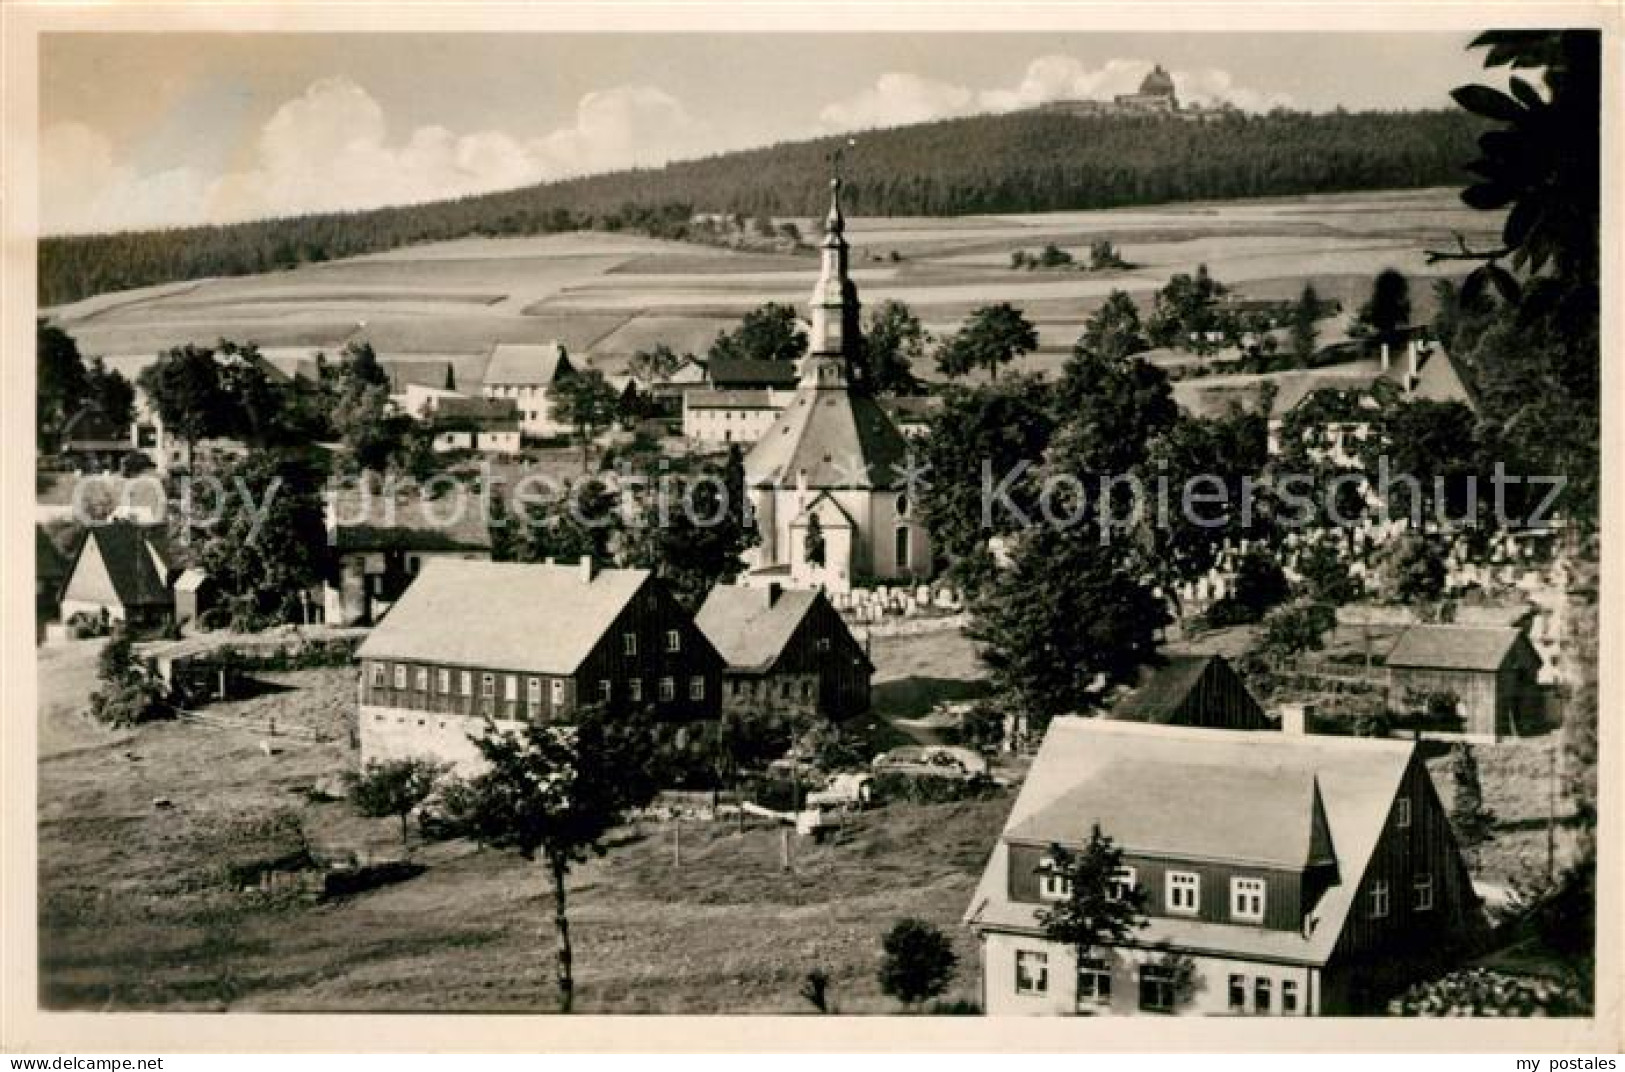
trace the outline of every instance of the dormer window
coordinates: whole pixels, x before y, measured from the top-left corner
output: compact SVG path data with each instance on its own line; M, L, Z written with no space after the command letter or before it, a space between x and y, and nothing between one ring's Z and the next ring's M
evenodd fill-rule
M1242 922L1262 922L1264 913L1266 886L1263 879L1235 877L1230 880L1231 903L1230 913L1232 920Z
M1127 900L1137 887L1137 872L1135 868L1124 866L1117 869L1109 883L1110 893L1113 898L1119 900Z
M1054 861L1047 857L1040 861L1039 876L1039 890L1040 898L1047 901L1059 901L1068 899L1071 895L1071 880L1057 869Z
M1165 899L1166 909L1170 914L1189 915L1197 915L1200 898L1200 875L1191 872L1169 871L1166 877Z
M1409 798L1401 796L1396 802L1395 821L1397 828L1408 828L1411 824L1411 802Z

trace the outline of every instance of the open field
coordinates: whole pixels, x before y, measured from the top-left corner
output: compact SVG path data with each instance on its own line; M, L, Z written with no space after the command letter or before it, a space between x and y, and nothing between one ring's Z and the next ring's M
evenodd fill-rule
M493 343L562 341L576 355L613 368L634 350L665 342L680 351L702 351L716 333L765 300L804 304L818 267L812 251L780 256L608 233L576 233L529 238L469 239L412 247L261 276L200 280L90 298L52 311L87 354L130 355L135 363L168 346L228 337L278 346L335 349L359 331L385 356L453 355L464 388L478 382ZM1293 297L1306 280L1349 307L1362 300L1376 271L1392 265L1413 277L1417 314L1429 315L1427 279L1456 269L1425 264L1424 250L1452 243L1457 230L1472 240L1495 232L1496 219L1464 208L1452 190L1420 190L1016 216L849 220L854 276L866 304L904 299L938 335L952 330L971 308L1004 299L1022 306L1039 327L1041 349L1022 364L1027 371L1052 371L1078 335L1083 320L1113 288L1127 290L1143 303L1173 274L1206 263L1216 277L1249 297ZM1133 267L1104 273L1011 270L1010 253L1054 242L1080 258L1098 238L1113 241ZM819 221L798 219L803 235L817 236Z

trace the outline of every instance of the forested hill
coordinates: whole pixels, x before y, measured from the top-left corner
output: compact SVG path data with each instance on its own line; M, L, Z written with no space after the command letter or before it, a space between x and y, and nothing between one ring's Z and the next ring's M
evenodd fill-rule
M1179 201L1460 184L1463 162L1473 158L1481 121L1459 111L1243 115L1202 123L1136 118L1087 118L1041 112L973 117L864 133L849 165L847 210L860 215L945 215L1076 210ZM44 239L40 246L39 300L46 306L108 291L196 277L247 274L429 241L474 235L524 235L587 227L636 229L681 238L693 212L724 212L772 216L821 214L827 195L828 155L845 136L782 144L648 169L619 172L442 202L211 227Z

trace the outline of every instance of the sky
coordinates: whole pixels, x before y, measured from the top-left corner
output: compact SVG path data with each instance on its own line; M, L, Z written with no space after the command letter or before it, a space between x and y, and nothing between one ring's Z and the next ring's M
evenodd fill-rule
M1471 35L1410 33L1399 34L663 34L46 34L40 43L41 221L47 234L209 223L432 200L826 134L1028 107L1059 98L1103 98L1134 90L1154 62L1170 70L1182 101L1263 111L1278 106L1314 111L1448 107L1450 88L1483 76L1479 55L1465 49ZM861 170L861 143L851 166Z

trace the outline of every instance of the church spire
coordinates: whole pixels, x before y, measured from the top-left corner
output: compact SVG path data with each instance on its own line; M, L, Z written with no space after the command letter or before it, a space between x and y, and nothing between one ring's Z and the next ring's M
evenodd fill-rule
M844 220L840 200L843 183L839 173L841 151L833 154L834 174L830 183L830 204L825 219L825 234L821 244L821 271L810 302L811 324L808 355L802 367L802 382L811 386L844 387L849 381L850 363L859 341L858 313L859 305L856 289L849 277L849 247L844 236Z

